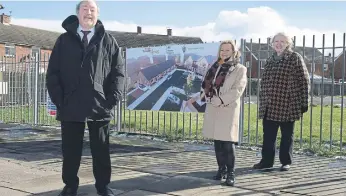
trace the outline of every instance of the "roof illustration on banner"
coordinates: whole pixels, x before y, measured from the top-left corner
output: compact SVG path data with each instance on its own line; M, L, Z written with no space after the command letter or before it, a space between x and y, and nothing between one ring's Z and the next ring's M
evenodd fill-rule
M217 55L218 47L219 47L219 43L204 43L202 44L188 44L182 45L184 44L174 45L168 45L152 47L131 48L127 48L126 50L126 54L127 62L130 63L134 61L138 58L140 58L144 56L165 55L175 55L185 54L191 56L192 56L193 60L197 60L203 56L207 58L208 62L212 59L212 56Z
M141 71L146 79L149 80L150 80L166 70L174 65L174 64L173 60L168 60L161 63L148 67L145 68L141 70Z

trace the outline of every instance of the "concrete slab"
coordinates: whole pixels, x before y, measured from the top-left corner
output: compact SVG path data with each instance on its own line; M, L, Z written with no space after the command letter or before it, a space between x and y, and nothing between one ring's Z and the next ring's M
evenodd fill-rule
M164 194L151 192L147 191L139 190L135 190L133 191L127 192L123 194L120 195L123 196L168 196L170 195Z
M176 176L169 178L160 182L156 183L146 187L145 190L153 192L165 193L169 194L178 195L193 195L202 192L212 186L216 186L219 182L210 180L191 177L185 176Z
M58 174L56 172L48 171L43 171L32 167L28 167L27 165L13 162L6 160L0 160L0 166L1 164L0 171L1 176L0 178L2 182L6 182L10 184L14 182L16 183L29 180L36 178L41 178L50 175Z
M27 193L11 189L3 187L0 187L0 195L3 196L26 196L31 194L29 193Z
M113 175L112 177L112 181L110 184L111 187L117 189L125 190L129 191L130 190L141 189L145 189L148 187L155 186L152 184L159 182L163 180L168 179L168 177L164 176L157 175L133 171L126 174L118 175Z
M64 186L62 180L61 174L46 176L43 178L36 178L25 181L10 184L12 185L10 186L16 189L21 190L28 192L33 193L35 193L48 192L54 190L61 190ZM83 175L84 173L83 171L79 173L80 179L80 185L89 184L94 182L94 178L90 179L88 175ZM90 171L86 172L89 173Z
M80 186L77 193L77 196L96 196L97 194L97 192L93 184L85 184L81 186ZM35 195L40 196L56 196L60 193L62 189L56 189L58 190L53 190L45 192L43 192L35 194ZM124 191L115 189L112 189L115 195L119 195L123 193L124 193Z

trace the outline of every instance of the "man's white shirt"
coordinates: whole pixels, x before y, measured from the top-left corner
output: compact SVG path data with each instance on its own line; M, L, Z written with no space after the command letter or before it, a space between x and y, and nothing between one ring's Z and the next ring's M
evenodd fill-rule
M93 29L85 30L86 31L92 31L87 35L88 43L90 43L90 41L93 36L95 32L95 27L91 28ZM84 35L82 31L80 30L83 30L81 26L79 25L78 29L77 27L77 32L80 36L81 40L82 40Z

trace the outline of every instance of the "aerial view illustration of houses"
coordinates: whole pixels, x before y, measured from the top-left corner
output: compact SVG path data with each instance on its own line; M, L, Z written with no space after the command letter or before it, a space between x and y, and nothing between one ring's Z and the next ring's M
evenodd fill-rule
M184 107L186 101L196 94L200 92L201 84L204 75L209 68L216 60L216 54L218 47L218 43L208 43L206 44L173 45L145 48L135 48L127 49L126 54L127 74L129 78L127 88L127 109L134 110L150 110L173 111L198 112L204 112L205 108L205 103L201 102L197 102L188 107Z

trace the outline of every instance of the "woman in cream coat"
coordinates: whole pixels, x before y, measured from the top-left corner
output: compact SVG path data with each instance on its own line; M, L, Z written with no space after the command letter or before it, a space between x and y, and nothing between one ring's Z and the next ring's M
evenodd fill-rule
M200 97L196 97L189 100L188 105L197 99L201 99L207 104L204 116L203 132L203 136L214 140L214 143L216 158L218 165L218 171L214 178L216 181L226 177L226 185L233 186L235 181L234 167L235 165L235 145L238 141L239 129L240 105L240 98L246 88L247 80L247 68L239 63L240 54L233 41L223 41L220 45L218 53L218 61L213 64L207 72L203 81Z

